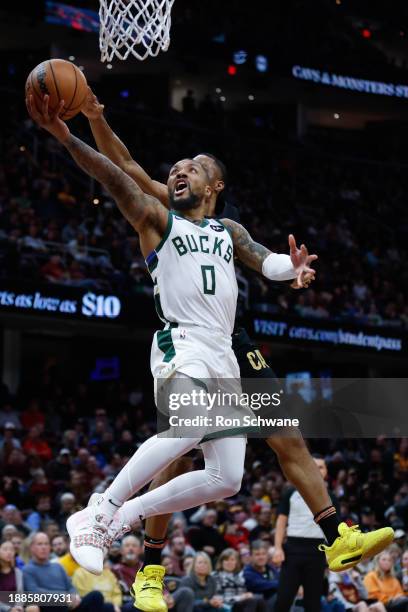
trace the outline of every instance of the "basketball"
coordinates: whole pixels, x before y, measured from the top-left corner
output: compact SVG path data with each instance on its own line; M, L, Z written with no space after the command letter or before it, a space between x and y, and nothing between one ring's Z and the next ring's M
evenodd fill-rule
M64 121L70 119L77 115L80 111L87 94L87 82L85 77L81 70L71 62L60 59L51 59L41 63L34 68L29 75L26 82L26 95L32 94L36 107L40 110L44 94L49 94L49 108L51 112L56 112L61 100L64 100L64 111L61 117Z

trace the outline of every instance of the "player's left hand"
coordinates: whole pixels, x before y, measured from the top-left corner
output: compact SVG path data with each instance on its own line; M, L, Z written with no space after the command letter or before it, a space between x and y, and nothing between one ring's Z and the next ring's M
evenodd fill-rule
M100 104L96 96L90 87L88 87L88 92L85 101L82 106L81 111L90 121L97 119L103 115L104 105Z
M304 287L306 273L312 276L310 277L309 284L315 277L315 270L310 267L310 264L319 258L316 254L309 255L307 248L303 243L299 249L297 246L293 234L290 234L288 239L289 243L291 260L296 272L296 280L299 288Z

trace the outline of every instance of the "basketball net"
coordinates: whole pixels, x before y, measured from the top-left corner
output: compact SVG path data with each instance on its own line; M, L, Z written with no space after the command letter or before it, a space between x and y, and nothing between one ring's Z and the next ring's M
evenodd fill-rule
M170 43L171 11L174 0L100 0L100 38L101 62L111 62L114 57L124 61L131 55L142 61L149 56L157 56L160 51L167 51Z

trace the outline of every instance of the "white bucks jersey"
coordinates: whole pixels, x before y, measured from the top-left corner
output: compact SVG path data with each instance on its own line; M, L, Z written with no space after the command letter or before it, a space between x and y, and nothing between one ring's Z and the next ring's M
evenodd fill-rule
M156 308L161 319L166 323L177 323L181 325L195 325L220 331L225 334L231 334L234 326L238 291L233 258L233 243L229 232L219 220L205 219L198 225L170 211L167 229L159 245L147 258L146 262L154 283L154 292Z

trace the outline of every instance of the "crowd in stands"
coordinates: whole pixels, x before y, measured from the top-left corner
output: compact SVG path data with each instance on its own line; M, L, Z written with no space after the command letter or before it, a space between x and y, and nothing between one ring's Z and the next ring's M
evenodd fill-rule
M35 389L26 383L17 397L12 397L4 385L0 393L0 591L42 593L50 591L50 585L73 598L71 606L85 611L130 612L132 604L129 590L143 558L143 524L134 524L132 533L113 545L108 553L103 575L95 576L78 567L69 553L65 523L70 514L85 505L93 491L102 492L143 440L154 432L154 427L144 411L147 400L143 393L124 382L64 383L55 370L38 380ZM248 445L245 475L240 493L235 497L174 515L162 560L166 570L166 596L169 608L179 612L204 612L217 609L227 612L272 611L279 582L279 564L275 562L274 531L281 497L287 485L273 453L262 440L251 440ZM340 520L359 524L363 531L390 524L396 531L396 540L379 558L359 565L357 569L341 574L328 574L322 604L323 612L337 612L345 610L384 612L383 603L388 609L405 610L403 597L408 593L408 547L406 528L408 517L408 440L379 438L373 440L311 440L311 449L324 455L328 469L328 485L338 499ZM296 609L302 610L302 591L297 594ZM201 459L198 453L195 463L199 467Z
M397 165L368 163L340 159L301 148L274 148L264 134L265 124L254 141L254 127L237 132L230 116L222 133L199 129L200 109L193 122L171 111L160 123L135 113L135 130L129 135L124 127L127 115L115 115L112 123L136 157L155 177L164 179L172 161L205 150L213 151L225 161L229 170L227 200L239 206L242 221L256 239L277 251L288 252L287 237L290 232L319 256L316 281L308 291L293 291L288 286L273 284L250 272L250 306L256 310L278 314L348 321L366 325L408 326L406 251L404 236L408 227L405 198L408 186L405 168ZM40 134L27 119L19 141L13 137L2 142L2 161L0 167L0 253L2 278L64 284L76 287L112 290L130 294L152 293L152 285L139 250L137 237L99 185L92 185L69 161L54 141ZM77 121L76 132L89 138L86 119ZM37 154L33 154L32 138L36 142Z

